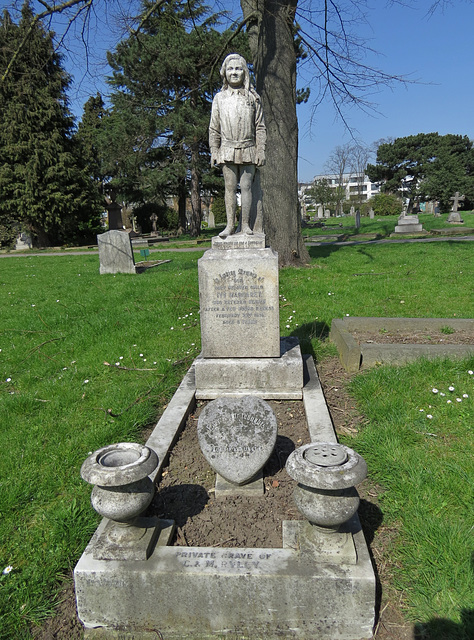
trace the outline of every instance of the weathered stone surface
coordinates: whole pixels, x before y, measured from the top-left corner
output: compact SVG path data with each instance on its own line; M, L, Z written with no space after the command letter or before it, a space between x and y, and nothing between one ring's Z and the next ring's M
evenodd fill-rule
M94 559L88 546L74 571L78 615L86 627L108 627L135 633L157 628L165 638L202 640L229 634L245 638L275 640L285 636L305 640L358 640L372 637L375 599L375 577L360 524L355 516L350 530L355 546L357 562L352 564L349 559L332 558L332 562L321 562L317 554L293 548L252 548L158 547L146 562L99 561Z
M417 215L405 215L403 214L399 217L397 226L395 228L395 234L404 234L417 233L423 231L423 228L421 224Z
M244 484L253 478L268 460L273 450L277 436L277 421L272 409L264 400L251 396L235 398L229 397L214 400L205 407L198 420L198 437L200 446L204 456L217 473L230 482L237 484Z
M280 343L280 358L208 358L198 357L195 361L196 399L214 399L226 395L255 395L265 399L298 399L302 398L303 376L303 366L300 346L296 337L282 337Z
M269 358L280 357L278 277L278 258L276 253L269 249L241 249L226 251L212 249L207 251L198 262L201 320L202 354L204 358L248 357Z
M113 273L136 273L135 264L129 235L126 231L112 230L97 236L99 252L100 268L100 274Z
M145 640L157 630L172 640L208 640L219 635L238 633L239 637L278 640L283 636L307 640L358 640L372 637L375 600L375 578L365 539L356 514L346 531L354 541L357 563L333 549L328 549L329 540L317 546L313 539L306 544L299 531L292 532L289 540L283 527L283 549L267 548L238 549L202 547L198 548L159 547L160 541L147 561L122 561L98 560L93 557L94 542L108 523L104 519L76 567L74 574L78 614L86 629L86 637L119 640ZM192 367L146 444L157 450L162 465L193 404L194 371ZM337 441L334 430L330 438L331 422L314 365L307 369L304 395L311 440ZM310 414L324 406L325 417L320 419Z

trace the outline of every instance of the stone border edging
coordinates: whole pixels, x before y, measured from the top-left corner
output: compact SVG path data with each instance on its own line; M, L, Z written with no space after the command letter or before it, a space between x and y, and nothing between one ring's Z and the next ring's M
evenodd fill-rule
M341 362L346 371L350 373L356 372L362 367L370 367L379 364L402 364L423 357L431 359L441 357L457 358L464 357L474 352L474 345L440 344L368 344L360 345L354 338L351 332L357 328L371 331L408 329L409 330L439 330L447 325L453 328L474 330L474 319L434 318L345 317L341 319L333 319L329 336L331 341L336 344Z

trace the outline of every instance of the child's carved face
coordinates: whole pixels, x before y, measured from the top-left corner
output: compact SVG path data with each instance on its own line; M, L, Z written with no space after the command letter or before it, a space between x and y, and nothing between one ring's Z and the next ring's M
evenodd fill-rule
M229 60L226 66L226 79L229 86L233 88L238 88L243 86L244 78L244 71L243 67L241 63L238 58L234 58Z

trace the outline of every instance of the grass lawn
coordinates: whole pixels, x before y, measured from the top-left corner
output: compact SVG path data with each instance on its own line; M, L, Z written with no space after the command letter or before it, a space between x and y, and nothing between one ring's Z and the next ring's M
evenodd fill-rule
M365 234L377 234L380 238L389 237L394 231L398 220L398 216L378 216L372 219L363 215L360 220L360 228L356 230L355 223L355 218L352 216L338 218L334 217L326 220L324 226L320 228L305 227L303 230L304 237L309 239L313 237L336 234L344 234L357 240L357 236ZM447 223L449 213L443 214L439 217L435 218L432 214L419 214L419 220L422 225L424 230L428 232L434 229L450 228L463 229L474 228L474 213L470 212L461 212L461 216L464 222L463 225L451 225Z
M48 257L8 258L0 259L0 481L0 540L0 638L30 638L29 628L51 614L58 585L78 559L99 519L89 506L90 487L80 479L79 468L89 452L113 442L140 440L144 428L154 422L200 349L197 261L201 253L169 253L160 254L160 259L172 260L140 275L99 275L98 255ZM369 424L351 444L366 457L370 471L386 490L383 504L384 518L401 524L396 558L404 572L396 577L412 618L426 623L435 614L458 624L462 609L469 609L469 573L466 569L468 523L473 521L467 493L472 474L471 462L473 377L466 373L474 363L422 369L378 369L379 380L369 375L356 376L353 389ZM305 351L320 359L336 352L326 339L333 317L358 316L473 317L472 276L474 269L472 244L453 241L443 243L311 248L311 266L280 271L280 318L282 335L299 335ZM427 498L419 487L429 487L432 530L438 516L448 528L425 535L426 518L403 517L405 503L414 501L413 514ZM432 393L433 386L445 392L450 384L470 397L457 404L429 408L442 397ZM436 572L446 577L433 581L431 572L422 577L421 557L434 559ZM404 553L410 539L415 538L423 556ZM455 534L457 545L445 544ZM418 480L413 470L420 465Z

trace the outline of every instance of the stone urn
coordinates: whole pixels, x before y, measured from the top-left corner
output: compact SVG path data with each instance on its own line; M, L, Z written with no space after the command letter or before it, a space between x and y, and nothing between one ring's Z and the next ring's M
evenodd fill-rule
M367 475L367 466L363 458L353 450L339 443L314 442L296 449L289 457L286 464L286 469L288 473L298 484L294 492L294 498L297 508L310 522L321 530L330 533L338 531L341 525L352 517L357 511L359 504L359 497L354 485L360 483Z
M119 443L104 447L96 451L85 460L81 468L81 477L90 484L94 485L91 496L91 502L94 510L104 517L118 523L129 524L147 508L152 501L155 489L152 481L148 476L158 467L158 456L153 450L146 446L134 443Z

